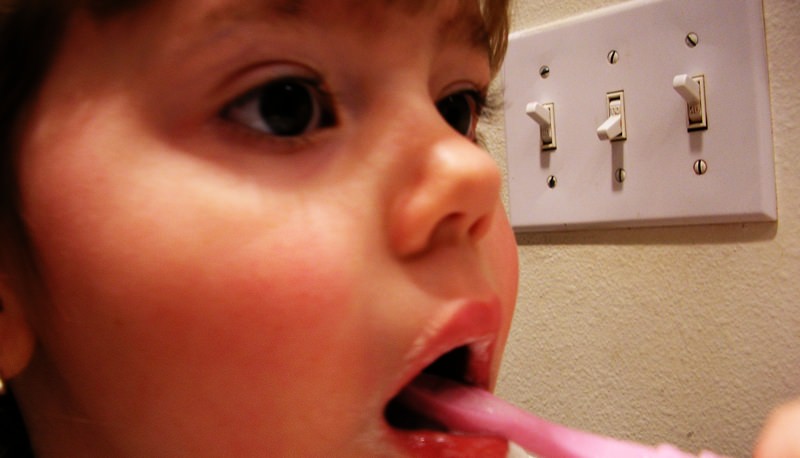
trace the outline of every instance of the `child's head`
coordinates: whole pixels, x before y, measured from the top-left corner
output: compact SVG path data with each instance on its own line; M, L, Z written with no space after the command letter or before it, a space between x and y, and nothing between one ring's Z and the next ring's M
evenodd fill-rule
M435 359L446 375L484 386L493 385L516 294L516 247L499 199L500 176L491 158L474 141L475 122L505 46L507 1L424 0L189 0L64 3L24 0L16 6L32 13L12 12L0 27L0 51L30 46L14 68L2 69L2 265L0 269L0 373L11 385L35 448L41 455L156 456L404 456L420 434L402 430L386 407L399 390Z

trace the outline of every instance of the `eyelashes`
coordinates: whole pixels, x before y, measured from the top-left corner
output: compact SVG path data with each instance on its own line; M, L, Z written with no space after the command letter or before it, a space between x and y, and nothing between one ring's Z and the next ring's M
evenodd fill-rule
M504 99L502 89L498 90L491 90L484 98L484 104L480 114L479 125L487 126L488 125L496 125L500 123L500 114L504 109ZM483 130L477 129L474 140L476 144L485 150L489 150L488 143Z
M321 79L307 76L307 72L301 76L278 76L248 91L225 106L220 113L221 119L246 128L252 132L274 140L298 140L307 138L322 130L334 128L339 124L335 97L327 90ZM492 118L502 104L500 94L494 93L487 96L484 91L480 91L471 87L448 94L433 103L444 121L458 133L471 140L476 141L476 129L479 121Z
M309 135L318 130L333 127L338 122L332 97L317 80L298 77L281 77L268 82L246 93L224 108L220 115L225 119L242 125L269 136L290 138Z
M492 123L494 123L499 115L503 110L505 105L502 90L498 89L499 90L492 90L485 94L482 99L482 109L480 113L481 121Z

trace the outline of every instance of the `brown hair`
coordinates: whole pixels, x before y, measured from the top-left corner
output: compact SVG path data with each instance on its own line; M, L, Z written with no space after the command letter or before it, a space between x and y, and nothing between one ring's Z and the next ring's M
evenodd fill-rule
M26 102L31 99L45 73L64 24L65 12L60 6L39 0L0 0L0 103L0 277L0 281L11 281L10 274L24 276L23 272L29 272L32 264L28 255L26 235L17 209L17 190L13 154L15 149L14 132ZM0 457L29 457L33 455L19 410L12 394L0 395ZM24 286L25 281L14 281L14 287ZM4 313L1 302L0 313Z
M506 52L510 27L509 8L510 0L484 0L482 3L482 13L485 25L488 35L490 64L493 75L497 74L503 62Z
M34 97L45 76L62 37L71 12L77 9L85 9L100 19L142 6L150 0L0 0L0 115L0 248L0 281L12 281L15 288L31 288L38 276L24 225L20 217L17 180L15 172L15 133L24 122L25 108ZM496 74L500 67L506 50L509 25L508 9L510 0L480 0L492 73ZM30 457L32 453L20 414L12 395L0 396L0 457ZM30 297L33 291L20 291ZM0 314L4 310L0 301ZM19 278L9 278L13 274Z
M0 109L0 281L13 282L13 287L29 289L37 275L24 225L19 215L18 189L14 163L14 154L16 150L15 133L22 123L26 106L34 96L46 74L64 31L70 11L78 7L85 7L99 17L110 15L144 2L140 0L91 0L80 6L77 1L61 0L0 0ZM0 457L17 458L33 457L33 453L20 411L10 390L4 395L0 395ZM0 313L4 312L0 303Z

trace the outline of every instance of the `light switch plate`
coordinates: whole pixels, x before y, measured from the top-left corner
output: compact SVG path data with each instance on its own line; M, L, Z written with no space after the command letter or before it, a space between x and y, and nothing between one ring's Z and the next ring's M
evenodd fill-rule
M656 226L761 221L775 221L777 215L764 24L760 0L636 0L596 11L561 22L512 34L504 67L505 113L508 158L509 200L511 223L518 232L608 227ZM708 129L688 132L687 104L672 87L673 78L678 75L704 76ZM608 117L608 92L624 91L627 140L617 141L599 140L596 130ZM541 151L539 126L524 112L528 102L554 103L557 150ZM686 38L691 32L697 36L696 47Z

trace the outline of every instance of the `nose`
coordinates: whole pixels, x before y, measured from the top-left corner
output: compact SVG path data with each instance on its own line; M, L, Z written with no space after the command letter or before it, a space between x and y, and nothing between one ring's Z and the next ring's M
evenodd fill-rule
M413 128L405 131L414 133L402 143L399 156L403 162L400 166L402 180L393 196L389 219L389 233L392 249L399 257L411 257L425 252L443 244L474 242L482 238L490 229L495 211L499 209L500 173L494 161L487 152L446 124L437 112L433 110L433 115L426 119L416 116Z

